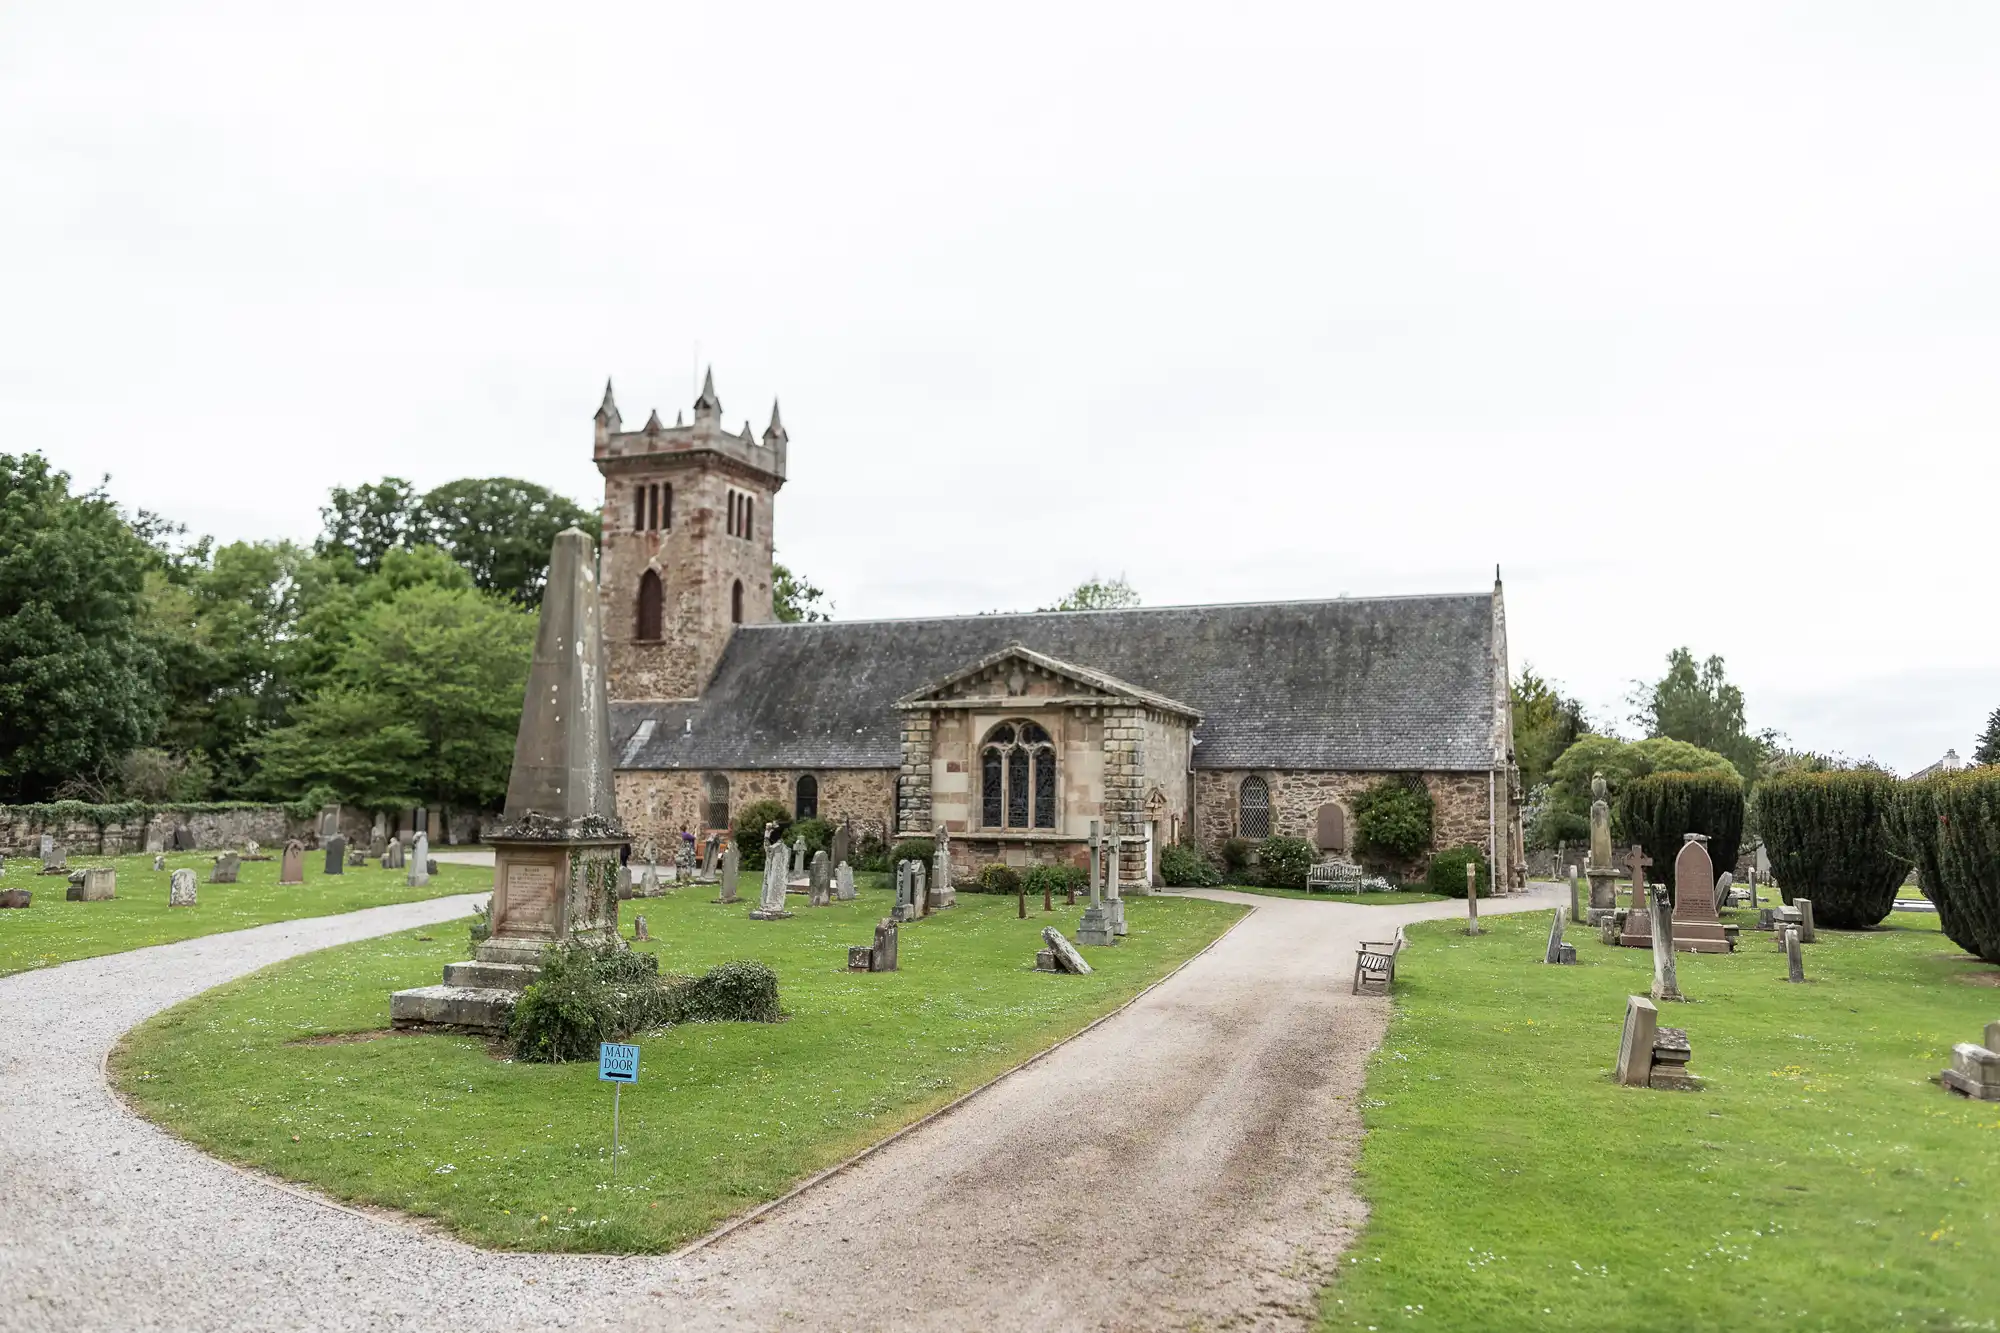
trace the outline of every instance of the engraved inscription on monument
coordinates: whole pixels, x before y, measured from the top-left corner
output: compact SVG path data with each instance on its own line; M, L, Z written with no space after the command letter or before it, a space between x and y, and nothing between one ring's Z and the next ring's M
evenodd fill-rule
M510 931L545 931L552 934L556 927L556 868L546 864L515 864L508 866L506 917Z

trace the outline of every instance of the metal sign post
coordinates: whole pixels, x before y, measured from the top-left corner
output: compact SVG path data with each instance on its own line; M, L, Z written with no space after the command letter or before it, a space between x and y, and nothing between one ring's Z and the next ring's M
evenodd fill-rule
M620 1098L623 1085L636 1083L639 1071L640 1048L636 1045L613 1043L600 1043L600 1080L612 1082L614 1086L614 1105L612 1171L614 1182L618 1176Z

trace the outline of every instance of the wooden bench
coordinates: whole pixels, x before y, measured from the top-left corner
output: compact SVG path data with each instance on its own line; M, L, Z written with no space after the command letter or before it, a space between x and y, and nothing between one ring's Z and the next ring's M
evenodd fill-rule
M1333 858L1316 864L1309 869L1306 879L1306 890L1309 894L1317 887L1325 887L1334 892L1351 892L1357 895L1362 891L1363 869L1356 863L1338 858Z
M1393 940L1386 942L1362 942L1357 951L1352 993L1358 994L1365 980L1376 979L1380 981L1385 992L1393 985L1397 955L1407 946L1403 930L1400 926L1395 929Z

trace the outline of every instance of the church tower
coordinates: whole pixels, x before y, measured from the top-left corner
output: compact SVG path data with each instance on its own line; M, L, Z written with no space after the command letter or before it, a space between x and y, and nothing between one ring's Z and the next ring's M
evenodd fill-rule
M613 701L687 699L699 696L711 677L736 625L772 621L773 497L785 482L788 439L775 404L761 441L746 420L740 433L725 430L711 372L707 374L690 423L664 426L655 410L641 430L624 431L609 381L596 417L594 459L605 480L599 593L610 697Z

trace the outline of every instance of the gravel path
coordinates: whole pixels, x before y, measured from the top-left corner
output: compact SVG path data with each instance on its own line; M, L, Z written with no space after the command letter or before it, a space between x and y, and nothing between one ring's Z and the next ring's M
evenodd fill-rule
M294 954L464 915L478 896L445 898L219 935L0 978L0 1220L0 1325L10 1329L440 1329L636 1328L719 1329L1305 1328L1313 1321L1315 1294L1364 1215L1350 1188L1364 1060L1386 1026L1387 1003L1348 995L1354 944L1409 921L1461 912L1453 903L1381 908L1214 893L1258 908L1214 948L1116 1018L719 1242L682 1258L603 1259L490 1253L274 1186L225 1166L123 1111L103 1083L100 1060L123 1031L180 999ZM1563 890L1551 886L1481 907L1486 913L1554 905Z

